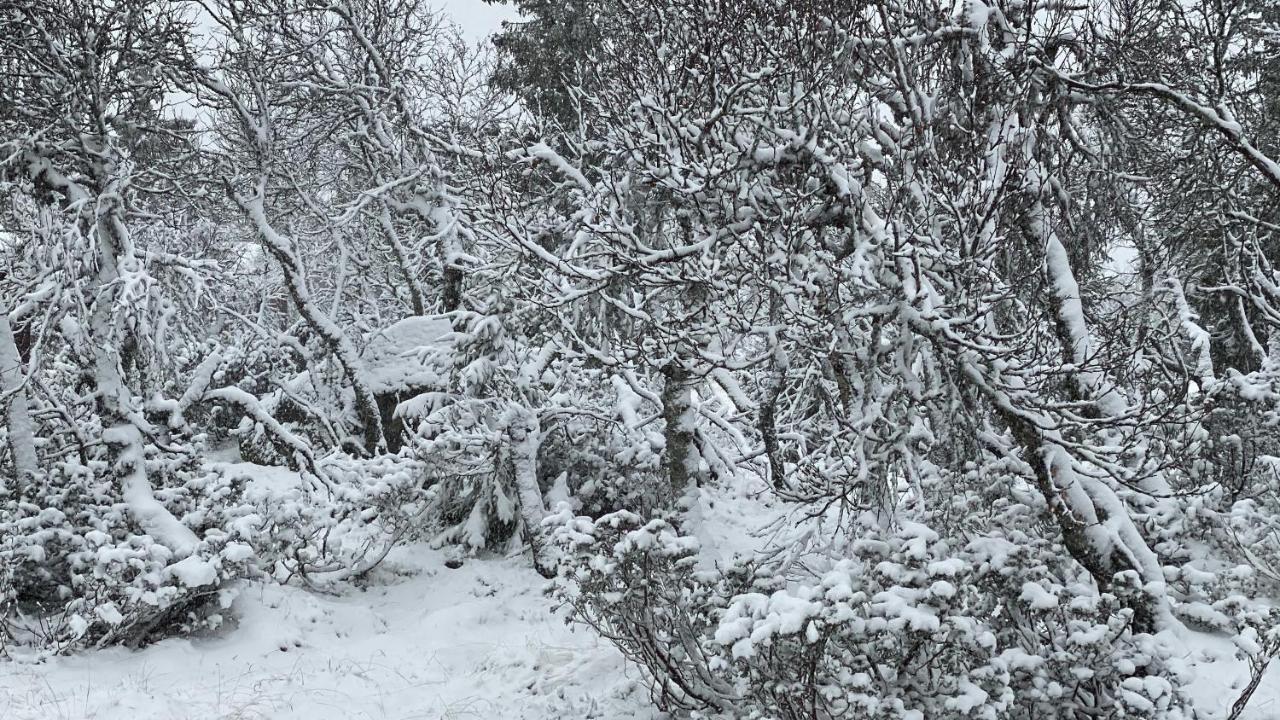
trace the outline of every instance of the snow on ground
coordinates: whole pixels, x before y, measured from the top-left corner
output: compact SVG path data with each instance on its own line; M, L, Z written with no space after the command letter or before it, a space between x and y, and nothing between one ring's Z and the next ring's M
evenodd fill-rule
M567 627L542 592L545 581L530 569L526 558L471 560L456 570L443 567L444 554L418 545L400 549L368 590L352 589L336 597L295 588L251 583L235 602L240 624L216 637L168 640L140 651L113 648L38 664L0 663L0 718L7 720L205 720L512 719L586 718L647 720L656 716L637 670L626 666L617 650L585 630Z
M1197 707L1207 719L1225 718L1248 681L1247 664L1234 658L1235 648L1230 638L1189 631L1184 639L1185 658L1191 666L1194 677L1189 689L1196 701ZM1246 708L1240 720L1280 720L1280 660L1272 663Z

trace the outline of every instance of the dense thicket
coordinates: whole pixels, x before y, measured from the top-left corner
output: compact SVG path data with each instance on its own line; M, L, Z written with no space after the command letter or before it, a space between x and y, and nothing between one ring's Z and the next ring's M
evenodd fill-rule
M1231 634L1258 669L1280 644L1264 599L1280 586L1280 274L1276 273L1280 11L1272 2L900 3L667 0L531 2L497 40L497 57L471 47L417 0L67 1L5 5L0 20L0 352L4 450L0 454L0 636L9 646L60 651L91 644L132 643L220 622L236 579L252 576L322 585L361 580L397 541L423 537L470 554L522 542L578 617L644 667L661 707L689 714L771 718L1192 717L1174 644L1184 626ZM695 535L700 491L753 473L764 479L785 515L768 540L730 568L699 566ZM229 447L252 463L293 467L306 482L270 493L223 462Z

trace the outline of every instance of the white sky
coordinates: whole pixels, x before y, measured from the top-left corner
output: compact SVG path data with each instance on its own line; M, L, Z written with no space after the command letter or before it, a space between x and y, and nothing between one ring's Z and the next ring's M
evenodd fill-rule
M434 0L434 4L454 19L471 39L480 39L500 30L501 20L514 20L519 17L511 5L492 5L480 0Z

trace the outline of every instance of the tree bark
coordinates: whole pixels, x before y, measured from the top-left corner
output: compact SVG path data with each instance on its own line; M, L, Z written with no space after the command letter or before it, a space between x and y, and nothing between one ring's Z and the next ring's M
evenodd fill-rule
M547 512L537 476L538 464L537 458L541 439L540 423L536 413L525 407L516 407L510 412L507 425L507 433L511 446L511 456L522 524L532 552L535 569L545 577L553 577L556 572L556 563L543 539L542 524Z
M699 457L697 450L693 413L692 385L689 371L677 360L673 360L661 370L665 381L661 395L662 413L665 423L664 433L666 458L670 488L674 498L680 497L689 487L691 482L700 482Z
M7 313L0 312L0 399L3 400L9 445L15 471L16 492L20 498L39 473L39 462L35 444L34 427L30 417L25 375L20 354L14 337ZM4 490L3 479L0 479L0 490Z

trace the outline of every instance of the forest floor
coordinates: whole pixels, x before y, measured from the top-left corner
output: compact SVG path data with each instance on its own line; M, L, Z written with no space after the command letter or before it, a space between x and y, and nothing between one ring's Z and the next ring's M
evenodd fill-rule
M618 651L586 630L569 628L541 591L546 582L522 558L471 560L456 570L444 567L444 554L418 545L398 550L370 587L333 596L269 584L248 584L235 602L237 624L213 637L167 640L137 652L116 647L39 664L0 664L0 718L7 720L289 720L395 720L592 718L641 720L655 715L637 670L626 667Z
M446 554L420 544L398 548L364 588L349 588L340 594L321 594L296 587L254 583L243 586L234 606L235 624L209 637L167 640L140 651L112 648L39 663L0 663L0 720L437 720L475 718L498 720L654 720L661 716L651 704L639 670L626 664L616 649L584 628L569 627L544 590L548 582L534 572L525 557L471 558L458 569L445 568ZM702 498L698 533L709 563L727 559L734 551L759 542L750 529L777 512L769 508L760 487L745 479L740 485ZM1245 666L1233 658L1231 639L1188 632L1185 659L1196 668L1192 690L1207 718L1223 718L1245 680ZM1251 702L1243 720L1280 720L1280 667L1273 667Z

